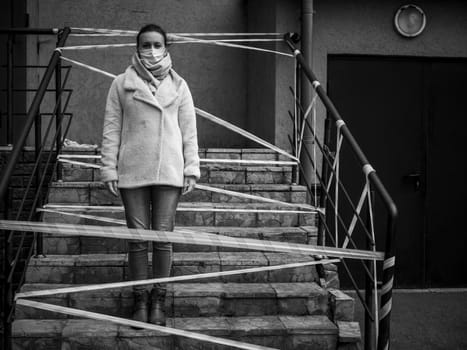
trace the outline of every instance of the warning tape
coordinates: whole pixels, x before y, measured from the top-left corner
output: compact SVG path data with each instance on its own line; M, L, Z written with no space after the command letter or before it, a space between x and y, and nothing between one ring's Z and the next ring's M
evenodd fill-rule
M117 219L108 217L100 216L85 214L78 214L73 212L69 212L51 209L41 208L37 208L36 211L38 212L42 212L53 213L68 216L78 217L86 219L98 221L103 222L112 223L120 225L126 225L126 221L124 220Z
M323 211L324 209L320 208L313 211L294 210L276 209L243 208L226 208L211 206L194 207L184 206L186 202L181 202L176 211L185 212L215 212L248 213L264 213L287 214L311 214L318 211ZM121 212L124 211L123 206L104 206L82 205L53 204L45 204L43 208L58 208L64 210L79 211L84 210Z
M113 316L66 307L28 300L22 299L17 300L17 305L25 306L53 312L102 321L107 321L121 325L158 331L164 333L175 335L208 342L232 347L240 349L253 350L274 350L275 348L266 347L247 343L198 333L147 323Z
M291 161L253 160L247 159L205 159L201 158L200 161L202 163L219 163L234 164L265 165L274 166L278 165L287 166L292 166L297 165L297 162ZM58 160L64 162L65 158L67 163L79 165L87 165L90 163L79 162L67 160L72 158L83 159L89 158L92 159L101 159L100 155L96 156L92 155L89 156L85 155L59 155Z
M278 147L260 138L253 134L252 134L245 130L211 114L198 108L195 108L196 113L204 118L209 120L226 128L231 130L264 146L273 150L298 162L299 160L298 158L292 155Z
M218 33L166 33L170 37L171 35L184 36L283 36L285 33L262 32L264 33L257 32L259 33L231 33L222 32ZM139 32L135 30L103 29L105 28L89 28L71 27L72 31L80 31L96 33L105 34L130 34L135 35Z
M189 275L184 275L171 277L155 278L149 279L107 283L69 287L58 288L45 290L39 290L17 293L15 296L15 300L22 298L39 297L61 294L67 294L100 290L121 288L135 286L149 285L159 283L166 283L213 278L236 275L271 271L294 268L304 267L318 265L324 265L338 263L342 260L338 259L326 259L324 260L310 261L276 265L251 268L223 271L204 273Z
M72 164L75 165L79 165L90 168L100 169L101 167L100 165L91 163L77 161L73 161L61 158L59 158L58 161L64 163Z
M258 143L277 152L294 160L298 162L299 159L278 147L262 139L251 133L230 123L207 112L198 108L195 108L196 113L201 116L209 120L237 133ZM105 75L112 78L117 76L102 70L83 63L78 62L74 60L61 56L62 59L69 62L88 69Z
M186 37L172 34L173 37L185 39L190 42L193 43L214 44L213 45L244 49L248 50L257 51L275 54L288 57L294 58L295 57L291 54L283 52L255 47L243 45L227 43L214 40L208 40L193 38Z
M55 50L61 52L65 50L77 50L100 49L114 48L131 47L136 47L136 43L121 43L117 44L104 44L82 45L64 46L55 48ZM281 39L263 39L260 38L256 39L215 39L203 40L202 42L214 43L218 42L222 43L235 42L273 42L284 41ZM180 39L175 40L169 40L169 44L195 43L200 41L195 39L186 40Z
M47 223L22 221L4 220L0 220L0 229L6 230L45 233L78 236L82 235L89 236L105 237L127 239L136 239L148 241L169 242L174 243L241 248L266 251L308 255L322 255L334 257L359 259L380 260L384 260L384 253L380 252L309 245L296 243L265 241L254 239L231 237L183 229L178 229L172 232L109 226L101 226Z
M247 194L223 189L199 184L195 184L195 188L202 190L218 193L241 198L256 200L269 203L278 204L282 206L286 206L305 209L309 211L309 213L313 213L319 211L324 213L323 209L317 208L313 206L305 204L297 203L291 203L263 197L255 195Z

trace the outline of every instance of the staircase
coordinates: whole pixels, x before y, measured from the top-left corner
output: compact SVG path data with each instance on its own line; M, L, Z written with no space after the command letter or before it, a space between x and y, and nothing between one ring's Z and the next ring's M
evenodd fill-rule
M169 284L167 296L168 327L202 333L280 349L354 349L359 345L359 329L353 318L354 300L340 291L336 265L326 265L326 288L319 286L315 267L302 267L258 273L237 275ZM76 318L17 305L13 327L14 349L113 349L224 349L227 347L147 330L138 330L110 323ZM77 236L44 235L44 256L33 258L29 264L23 291L58 288L76 285L124 281L128 276L126 242L118 239ZM307 244L316 244L315 214L279 213L252 213L197 211L186 210L177 212L176 224L220 235ZM292 168L284 166L245 166L221 164L202 165L201 183L228 190L257 195L293 203L307 203L306 187L291 184ZM174 244L173 276L309 261L310 257L280 253L274 253L228 248L182 244ZM53 183L49 189L48 204L102 206L99 210L90 208L79 211L84 214L124 219L123 212L113 208L121 205L120 200L110 194L98 180L98 170L63 163L63 181ZM132 304L131 287L35 298L39 301L128 318ZM206 191L196 190L181 199L180 207L250 208L275 208L272 204L254 203L249 200ZM267 160L285 160L274 152L262 149L200 149L200 158L217 158ZM100 225L113 225L89 219L44 212L42 221L66 223ZM96 148L66 148L63 153L96 154Z

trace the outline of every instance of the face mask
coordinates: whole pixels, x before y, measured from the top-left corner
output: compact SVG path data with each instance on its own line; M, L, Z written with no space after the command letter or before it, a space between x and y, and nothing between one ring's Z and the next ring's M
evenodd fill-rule
M166 48L162 48L154 49L156 48L153 48L149 49L143 49L139 51L139 55L143 63L147 64L148 66L152 66L158 63L166 54Z

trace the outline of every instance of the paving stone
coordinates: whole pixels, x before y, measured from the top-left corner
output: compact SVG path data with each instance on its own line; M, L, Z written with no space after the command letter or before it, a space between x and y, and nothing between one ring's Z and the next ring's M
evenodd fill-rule
M245 171L223 170L213 170L215 169L209 171L209 183L224 184L245 184Z
M337 289L331 288L329 290L329 301L331 316L334 322L341 321L353 321L354 317L354 308L355 302L352 297Z
M80 237L76 236L63 236L43 235L43 253L47 255L48 254L81 254Z
M241 159L241 154L239 150L238 151L233 149L207 149L206 152L206 158L209 159Z
M266 226L285 227L289 227L298 226L299 222L298 217L299 214L277 213L257 213L258 217L257 222L257 226Z
M99 185L97 186L90 186L90 196L89 201L90 205L122 205L122 201L120 196L115 196L109 191L100 183L94 183Z
M181 196L180 200L182 201L191 202L211 202L213 193L211 191L207 191L196 189L186 194Z
M83 254L113 253L122 253L127 251L127 240L112 238L92 237L88 237L84 236L80 238L80 252Z
M15 337L56 337L61 335L62 331L66 324L67 320L18 320L12 323L12 336Z
M63 181L69 182L84 181L94 181L94 169L90 168L84 168L81 166L77 166L70 164L62 163L62 177ZM86 162L90 162L87 159Z
M283 324L278 316L260 317L241 317L229 318L227 319L230 326L231 335L235 337L243 336L262 335L260 336L269 335L276 335L285 333L285 328Z
M215 219L214 224L217 226L242 226L240 227L256 226L257 222L256 217L256 213L245 213L219 212L215 212Z
M360 342L361 338L361 336L360 327L358 322L337 321L336 324L338 328L338 341L341 343L356 343Z
M262 152L254 151L243 151L242 149L241 159L248 160L277 160L277 157L275 153Z
M69 319L64 328L62 334L62 350L71 350L94 349L113 350L117 348L118 342L117 338L118 330L118 325L108 322L101 321L87 322L80 320Z
M86 205L90 203L90 193L88 187L59 187L49 187L48 200L49 202L58 203L80 203ZM68 184L67 182L62 184Z
M291 181L291 167L266 167L262 168L256 167L246 167L246 183L253 184L289 184Z
M181 226L189 226L187 225L196 226L209 226L215 224L214 213L212 212L193 212L179 211L176 213L175 224Z

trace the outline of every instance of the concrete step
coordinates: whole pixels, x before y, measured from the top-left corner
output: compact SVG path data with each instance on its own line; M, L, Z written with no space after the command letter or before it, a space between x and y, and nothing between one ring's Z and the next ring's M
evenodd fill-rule
M181 228L229 236L265 240L296 243L307 244L316 244L317 240L317 232L316 228L311 226L293 227L220 227L190 226ZM122 239L82 236L67 236L49 235L45 234L43 237L43 244L44 254L87 254L110 253L127 253L127 241ZM205 252L228 251L245 251L245 249L226 248L222 247L182 244L174 244L172 249L176 252ZM148 246L152 249L152 244Z
M203 283L183 283L167 284L166 311L168 316L174 317L240 316L283 315L329 315L329 293L315 283L230 283L207 282ZM130 317L133 304L133 296L131 287L117 289L83 292L34 298L38 301L102 313L120 317ZM25 319L29 318L44 319L58 317L50 312L22 306L16 306L15 319ZM26 284L21 288L21 292L70 287L74 285L68 284ZM349 318L353 318L353 314L348 314ZM62 318L66 318L66 315L58 315Z
M107 190L102 182L53 182L49 187L48 202L71 203L79 203L89 205L121 205L121 198L113 195ZM292 203L307 203L307 194L305 186L281 184L207 184L210 186L225 190L237 192ZM202 202L225 203L255 203L259 200L241 198L239 197L197 189L181 197L181 202Z
M292 175L292 167L288 166L271 164L239 164L217 163L207 163L201 162L201 182L212 183L234 183L238 184L259 183L291 183ZM271 150L262 148L236 149L227 148L225 149L218 149L200 149L199 156L202 159L222 159L245 160L268 161L291 161L288 157L280 155ZM62 171L63 181L99 181L99 169L95 169L67 163L62 163ZM93 155L91 156L100 155L100 151L96 148L92 149L67 148L62 150L62 154ZM86 163L91 163L100 165L100 159L90 159L73 159Z
M137 330L124 326L100 321L73 319L61 320L56 319L40 320L16 320L13 324L13 337L14 349L22 350L85 349L93 350L142 349L193 350L198 349L225 350L226 347L182 337L172 336L155 331ZM167 323L168 327L213 335L219 337L228 338L283 350L310 349L335 350L337 345L338 329L326 316L268 316L176 318L169 318Z
M201 175L199 182L206 183L243 184L292 184L292 166L256 165L246 164L242 165L202 163L200 167ZM62 163L62 180L65 182L96 181L100 181L100 171L101 170L67 163ZM94 163L91 159L76 160L100 165L99 161Z
M284 227L315 226L316 217L316 213L289 213L285 212L281 213L255 212L233 212L236 210L253 209L268 210L272 209L289 210L300 209L293 207L282 207L267 203L228 203L184 202L179 204L179 208L187 207L201 209L205 208L208 211L192 211L186 210L177 212L175 223L181 226L226 226L249 227ZM123 220L124 216L122 209L115 206L110 206L104 209L94 208L74 210L73 212L77 214L82 214L111 217ZM83 223L104 225L104 223L82 218L54 213L44 213L42 221L53 222L83 224ZM55 206L66 205L84 205L81 203L47 203ZM231 210L233 211L214 212L209 209L218 208L224 210Z
M26 274L26 283L53 283L76 284L89 284L124 281L128 279L127 254L90 254L86 255L51 255L44 257L31 258ZM246 268L276 265L313 260L310 256L251 251L249 252L200 252L196 253L188 252L173 254L172 276L187 275L210 272L227 271ZM308 266L262 272L220 277L209 279L209 282L259 283L274 282L314 282L317 278L315 266ZM327 273L328 286L338 288L337 267L333 265L325 265ZM149 253L148 276L152 276L151 267L152 254ZM191 282L199 282L198 279Z

